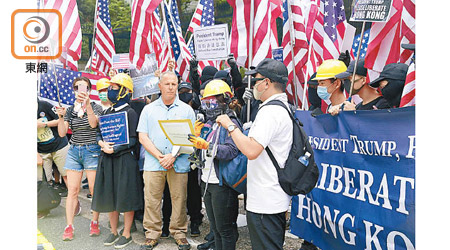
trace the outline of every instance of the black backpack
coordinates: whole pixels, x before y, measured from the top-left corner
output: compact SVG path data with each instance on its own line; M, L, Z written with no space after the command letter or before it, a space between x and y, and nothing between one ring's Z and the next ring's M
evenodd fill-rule
M314 152L302 127L303 125L293 116L291 112L284 103L278 100L272 100L260 108L269 105L275 105L283 107L288 112L293 124L293 142L284 168L280 168L270 149L267 146L265 149L277 171L280 185L286 194L293 196L300 194L307 194L315 187L319 177L319 170L314 160ZM306 152L310 153L308 166L303 165L298 159L302 156L304 156Z

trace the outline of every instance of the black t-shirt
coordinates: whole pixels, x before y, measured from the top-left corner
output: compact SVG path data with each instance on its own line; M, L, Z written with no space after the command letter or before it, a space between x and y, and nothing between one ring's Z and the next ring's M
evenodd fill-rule
M356 105L355 109L358 110L372 110L376 109L374 108L375 106L377 110L378 109L386 109L391 108L388 101L382 96L380 96L374 100L364 105L363 106L362 102Z
M47 127L45 128L39 128L37 131L37 145L39 153L51 153L56 151L64 147L69 143L66 137L60 137L58 133L57 127ZM53 105L45 101L38 100L37 119L46 122L59 119L57 115Z

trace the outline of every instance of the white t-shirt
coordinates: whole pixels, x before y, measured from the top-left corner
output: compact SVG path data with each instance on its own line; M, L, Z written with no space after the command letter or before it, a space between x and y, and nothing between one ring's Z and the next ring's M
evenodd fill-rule
M202 153L205 160L205 167L202 171L202 173L201 180L206 183L207 182L213 184L219 184L219 180L217 177L214 166L213 158L207 156L207 150L201 150L201 154ZM212 128L212 132L210 133L215 133L217 132L218 124L214 123ZM211 141L212 137L209 141L211 143L215 143ZM208 178L208 174L209 176L209 181ZM212 171L211 172L211 173L208 172Z
M283 191L278 181L278 175L276 169L266 151L265 149L255 160L249 160L247 168L247 210L255 213L266 214L274 214L287 211L290 203L291 197ZM251 137L264 147L269 147L278 163L280 167L284 167L286 161L292 144L293 130L292 122L286 110L282 107L274 105L270 105L259 110L255 119L250 129L248 137ZM271 100L275 99L283 101L287 106L287 97L285 93L274 95L260 105L262 106Z

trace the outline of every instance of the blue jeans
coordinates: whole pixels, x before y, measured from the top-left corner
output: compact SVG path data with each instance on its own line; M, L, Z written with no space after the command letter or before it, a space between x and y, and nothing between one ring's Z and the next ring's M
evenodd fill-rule
M210 223L211 229L214 233L215 245L214 249L221 250L232 250L236 249L236 242L238 239L238 232L236 223L238 214L238 193L231 188L225 185L221 186L209 182L204 200L206 210ZM202 194L204 191L206 184L202 181Z
M70 145L67 155L64 169L69 170L79 171L86 170L97 170L98 162L101 151L101 147L96 144L88 144L86 145Z

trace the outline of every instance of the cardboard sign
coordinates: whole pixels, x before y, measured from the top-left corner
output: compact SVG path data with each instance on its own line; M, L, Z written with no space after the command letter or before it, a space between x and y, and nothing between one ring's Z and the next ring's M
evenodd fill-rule
M352 4L352 14L349 21L357 21L361 22L363 21L376 22L386 22L389 15L390 9L392 4L392 0L354 0Z
M217 25L195 28L193 36L194 36L195 52L197 60L226 60L229 53L228 50L228 28L227 24L220 24L222 25Z
M274 59L283 63L283 48L281 47L273 49L272 48L272 53L273 59Z
M112 114L104 115L99 117L99 121L100 131L102 136L102 140L106 142L114 142L114 145L123 145L129 143L128 124L127 116L127 112L119 112Z

